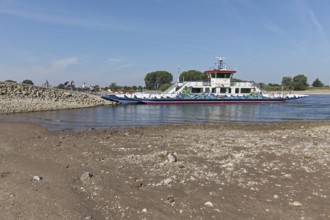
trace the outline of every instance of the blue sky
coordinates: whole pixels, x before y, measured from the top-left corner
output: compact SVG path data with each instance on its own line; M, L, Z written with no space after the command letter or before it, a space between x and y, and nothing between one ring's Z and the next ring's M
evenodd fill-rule
M179 66L181 71L194 70L203 71L213 66L218 56L224 57L227 64L238 71L235 77L240 79L268 83L281 83L282 77L303 74L307 76L310 84L318 77L325 84L330 85L330 23L330 0L159 0L6 0L0 0L0 82L9 79L21 82L25 79L30 79L37 85L41 85L46 79L53 85L57 85L67 80L74 80L78 86L85 82L89 85L99 84L104 87L114 82L120 85L144 85L144 77L147 73L158 70L170 71L176 80Z

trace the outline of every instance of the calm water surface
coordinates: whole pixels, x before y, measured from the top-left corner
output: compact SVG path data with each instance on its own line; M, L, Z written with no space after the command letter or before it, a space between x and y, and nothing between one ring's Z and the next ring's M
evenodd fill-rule
M90 128L103 128L116 127L139 126L151 125L174 124L185 124L194 123L205 124L210 123L214 124L233 123L267 123L291 121L295 120L300 121L309 121L330 120L330 95L311 95L308 97L295 100L291 100L285 103L269 104L209 105L131 105L111 106L91 108L86 109L53 111L29 113L22 113L6 115L0 115L0 121L24 121L37 123L51 130L80 130Z

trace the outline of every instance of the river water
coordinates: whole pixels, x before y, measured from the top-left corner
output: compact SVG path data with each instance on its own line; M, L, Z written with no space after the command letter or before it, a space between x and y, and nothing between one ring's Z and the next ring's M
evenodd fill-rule
M330 95L311 95L305 98L288 101L284 103L270 104L242 104L220 105L125 105L100 107L72 110L64 110L28 113L20 113L5 115L0 115L0 121L20 121L33 122L41 125L51 130L81 130L91 128L104 128L117 127L140 126L172 124L187 124L191 123L198 124L248 123L268 123L292 121L311 121L330 120Z

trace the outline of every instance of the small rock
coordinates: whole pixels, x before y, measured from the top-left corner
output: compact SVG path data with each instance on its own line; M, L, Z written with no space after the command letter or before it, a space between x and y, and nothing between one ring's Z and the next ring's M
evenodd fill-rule
M212 207L210 208L214 207L213 203L209 201L204 204L204 205L208 207Z
M169 153L167 156L169 164L170 163L178 161L177 160L177 155L174 151L174 153Z
M147 209L145 207L142 211L143 213L147 213Z
M88 216L83 220L90 220L94 218L92 216Z
M298 202L299 201L295 201L292 203L289 204L296 207L298 207L302 206L302 203Z
M275 199L278 199L279 197L279 196L275 194L276 195L273 195L274 200Z
M166 202L171 204L175 202L174 196L170 195L166 198Z
M41 181L43 178L40 176L35 176L34 175L33 180L37 181Z
M164 185L168 185L172 183L174 181L170 178L168 178L163 181Z
M80 178L80 180L84 182L90 180L93 175L91 173L87 172L86 172L82 174Z
M181 169L185 168L186 167L182 164L181 164L177 166Z
M136 179L135 179L132 185L133 185L133 187L138 189L142 187L143 186L143 182Z

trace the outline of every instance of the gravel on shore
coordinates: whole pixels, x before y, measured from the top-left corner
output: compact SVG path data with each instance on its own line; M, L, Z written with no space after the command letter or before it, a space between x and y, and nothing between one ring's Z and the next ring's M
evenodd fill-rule
M315 122L313 123L294 123L251 125L192 125L145 127L118 129L87 130L80 132L50 132L36 125L24 123L0 123L0 212L3 219L235 219L330 219L330 122Z
M50 88L41 87L23 84L4 82L0 82L0 114L16 113L23 112L27 112L44 111L65 109L82 108L99 106L104 105L112 105L115 103L103 99L99 96L82 92Z

